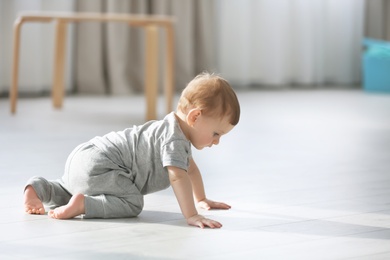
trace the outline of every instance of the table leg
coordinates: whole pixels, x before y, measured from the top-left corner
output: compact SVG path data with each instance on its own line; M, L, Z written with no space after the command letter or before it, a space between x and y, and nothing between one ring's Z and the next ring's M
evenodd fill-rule
M14 43L13 50L13 57L12 78L12 82L10 90L10 94L11 112L13 114L17 113L16 112L18 93L18 84L19 64L20 42L20 37L21 27L23 23L22 19L17 19L14 24L14 38L13 45Z
M147 26L145 29L146 36L145 71L145 90L147 107L146 116L146 121L158 118L157 117L156 109L158 89L158 31L156 26Z
M174 58L175 60L174 51L174 32L173 25L170 25L165 27L166 31L166 54L165 61L166 59L165 72L165 91L166 107L167 113L171 112L172 110L173 105L174 87Z
M64 84L65 57L66 37L67 30L66 29L67 23L61 20L57 20L56 23L55 39L54 68L53 75L52 98L53 106L56 108L61 108L63 104L63 100L65 91Z

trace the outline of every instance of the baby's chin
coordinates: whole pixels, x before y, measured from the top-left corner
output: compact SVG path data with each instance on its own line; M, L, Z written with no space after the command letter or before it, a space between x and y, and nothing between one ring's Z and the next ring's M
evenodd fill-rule
M205 148L210 148L213 146L208 145L202 146L198 146L192 145L198 150L203 150Z

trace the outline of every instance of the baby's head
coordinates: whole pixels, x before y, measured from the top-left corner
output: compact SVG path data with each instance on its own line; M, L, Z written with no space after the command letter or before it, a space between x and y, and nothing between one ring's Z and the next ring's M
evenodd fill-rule
M235 92L226 80L217 75L204 72L194 78L185 88L182 93L178 103L177 110L187 115L192 108L200 109L205 116L211 117L217 119L228 118L228 122L233 126L238 124L240 116L240 105Z

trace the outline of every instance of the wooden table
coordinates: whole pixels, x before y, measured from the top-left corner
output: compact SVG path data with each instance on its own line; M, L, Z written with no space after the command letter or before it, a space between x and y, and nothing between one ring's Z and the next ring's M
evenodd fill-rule
M52 100L54 108L62 108L64 92L64 71L67 28L68 23L77 22L120 22L128 24L129 26L142 27L145 31L146 38L145 47L145 93L147 106L146 113L146 120L155 119L157 116L156 109L158 90L158 28L164 28L166 35L165 64L165 74L164 78L166 105L167 113L172 111L172 107L174 91L174 19L168 16L146 15L120 14L106 13L107 14L95 13L70 13L48 12L26 12L19 15L14 24L14 40L12 76L12 84L10 90L11 113L16 113L17 100L18 96L18 77L19 69L20 37L21 28L24 23L31 22L37 22L46 23L55 21L55 40L54 67L52 91Z

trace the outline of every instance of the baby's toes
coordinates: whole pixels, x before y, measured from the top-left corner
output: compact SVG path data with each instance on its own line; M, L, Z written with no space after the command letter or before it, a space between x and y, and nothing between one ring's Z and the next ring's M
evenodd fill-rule
M48 213L48 216L52 218L57 218L57 216L54 210L50 210Z
M29 214L35 214L33 212L33 208L29 207L25 207L25 212Z
M42 214L41 211L43 209L39 208L35 208L32 210L33 214Z
M39 208L31 207L33 208L29 207L26 207L25 210L26 213L31 214L38 214L40 215L45 213L44 209L43 208Z

